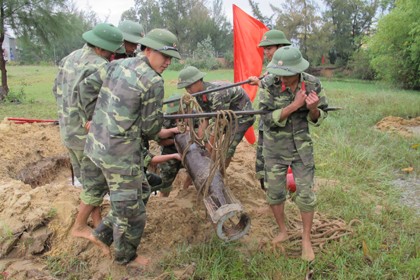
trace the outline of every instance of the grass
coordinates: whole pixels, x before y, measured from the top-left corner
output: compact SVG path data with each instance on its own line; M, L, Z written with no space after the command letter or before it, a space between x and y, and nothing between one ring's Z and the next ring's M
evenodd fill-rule
M319 206L317 210L327 215L341 218L348 222L356 218L362 223L354 227L356 234L326 245L326 252L318 254L316 261L313 265L315 279L420 279L420 219L413 209L400 204L401 191L393 186L393 179L419 176L420 164L420 149L412 146L420 142L420 138L405 138L401 136L377 131L373 126L380 120L387 116L407 118L420 116L420 92L399 90L382 84L352 80L324 80L323 85L331 106L343 107L344 110L332 112L321 126L312 130L315 148L316 176L323 179L334 180L335 184L322 187L318 193ZM194 262L197 269L191 279L303 279L309 267L301 260L249 250L246 245L239 242L225 243L215 239L210 242L194 246L185 245L162 261L161 266L169 272L185 267ZM0 105L0 118L8 116L38 118L56 118L54 98L51 93L52 82L56 71L55 67L37 66L9 66L9 81L12 92L22 89L26 97L25 101L20 104L9 103ZM183 92L176 89L177 72L169 71L164 73L166 97L175 92ZM208 72L205 80L233 80L233 74L230 69ZM367 263L362 246L363 242L367 245L372 261ZM407 167L414 167L414 172L408 175L400 170Z

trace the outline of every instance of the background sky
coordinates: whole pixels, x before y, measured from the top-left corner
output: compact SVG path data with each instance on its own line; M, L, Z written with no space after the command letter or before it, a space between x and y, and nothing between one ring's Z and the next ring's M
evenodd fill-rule
M90 8L92 10L96 13L101 21L106 21L115 25L118 25L121 15L124 11L134 6L134 0L73 0L77 7L83 10ZM232 18L233 14L232 9L232 4L236 5L247 13L252 15L252 11L250 6L247 0L224 0L223 2L224 12L228 19L232 22ZM269 5L270 2L279 7L282 1L276 0L268 1L270 0L256 0L255 2L259 3L259 7L263 15L268 16L272 14L272 11Z

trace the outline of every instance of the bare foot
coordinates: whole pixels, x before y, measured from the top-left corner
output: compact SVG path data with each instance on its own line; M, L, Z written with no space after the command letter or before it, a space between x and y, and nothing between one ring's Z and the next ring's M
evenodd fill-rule
M142 267L149 265L151 262L152 261L148 258L138 255L133 261L128 264L128 265L133 266L144 266Z
M71 235L74 237L78 237L82 238L89 239L89 235L91 234L92 228L88 227L90 226L84 225L82 226L74 225L71 231Z
M315 259L315 255L313 250L312 245L310 241L302 241L302 254L301 258L306 261L312 261Z
M288 239L288 235L287 232L281 232L272 240L272 244L274 244L282 242Z
M102 253L106 256L110 258L111 257L111 253L109 247L93 235L92 231L91 231L87 239L90 241L95 245L101 249Z

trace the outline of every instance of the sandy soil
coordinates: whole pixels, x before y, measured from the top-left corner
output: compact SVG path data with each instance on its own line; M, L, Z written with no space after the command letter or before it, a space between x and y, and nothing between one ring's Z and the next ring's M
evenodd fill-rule
M102 257L98 249L85 240L72 238L69 232L76 216L79 200L80 188L72 186L70 169L66 152L60 140L58 126L51 124L15 124L4 121L0 123L0 221L0 276L10 279L64 279L65 275L53 276L46 266L46 259L52 257L71 258L86 262L87 266L82 279L103 279L110 275L114 279L139 279L139 274ZM196 244L208 241L216 235L202 201L197 199L197 192L193 186L186 190L181 189L181 184L186 175L185 170L181 170L174 184L174 190L168 198L152 196L147 206L147 224L138 252L153 259L153 264L140 279L165 279L165 275L158 263L165 255L175 251L181 244ZM260 248L261 242L268 241L276 235L278 230L274 220L266 205L265 196L254 176L255 148L243 141L238 147L237 152L227 172L227 184L251 218L251 230L239 241L246 243L250 251ZM174 272L180 279L191 270L191 264L187 264ZM105 201L103 205L104 214L109 208L109 202ZM287 205L289 213L293 209L293 205Z

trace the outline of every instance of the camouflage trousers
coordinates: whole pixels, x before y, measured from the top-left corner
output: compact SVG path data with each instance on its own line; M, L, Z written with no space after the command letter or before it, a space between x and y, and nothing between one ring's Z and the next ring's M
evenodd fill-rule
M305 166L300 159L296 161L292 161L291 166L296 186L296 192L291 194L292 201L296 203L301 212L312 212L315 210L316 202L316 196L312 189L314 177L314 165ZM275 205L284 203L288 192L286 184L286 178L288 166L279 162L277 159L265 158L265 183L267 200L270 205Z
M146 211L144 203L142 199L142 185L144 182L144 173L135 176L110 173L103 169L103 173L108 183L110 192L111 210L94 231L94 236L105 244L109 246L114 242L115 252L115 262L119 264L125 264L131 261L137 257L137 251L146 223Z
M257 146L256 153L256 179L263 179L264 177L264 166L263 147L263 131L259 130Z
M101 169L94 164L89 158L83 154L83 150L75 150L69 149L71 164L75 175L82 185L82 191L80 195L80 198L83 203L87 205L98 206L103 202L103 198L108 191L107 183Z
M169 160L169 161L159 164L160 176L162 180L160 191L164 193L169 193L172 189L172 184L176 177L178 173L178 172L182 167L181 161L175 160Z

